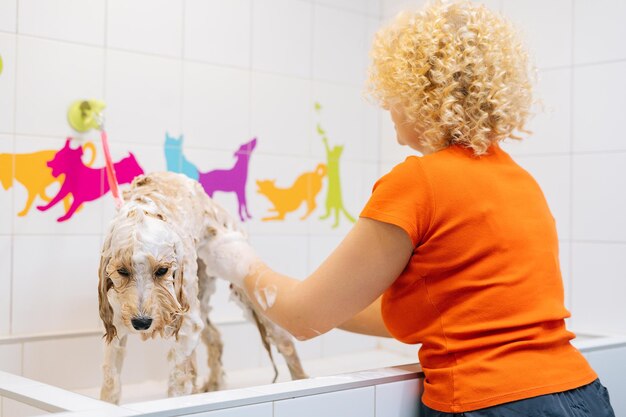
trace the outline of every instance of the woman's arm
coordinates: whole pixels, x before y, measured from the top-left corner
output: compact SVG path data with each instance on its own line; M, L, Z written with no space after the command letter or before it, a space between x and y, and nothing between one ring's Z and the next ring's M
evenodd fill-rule
M373 336L386 337L392 337L384 324L381 313L381 304L382 296L381 296L366 308L344 323L336 327L337 328L354 333L356 333Z
M380 306L372 305L395 280L404 269L413 251L413 244L405 231L397 226L365 218L359 218L354 227L338 247L316 271L303 282L277 273L261 262L244 279L243 286L253 302L272 320L287 330L298 339L305 340L324 333L343 324L345 328L369 334L388 335L380 318ZM373 313L377 307L378 314Z

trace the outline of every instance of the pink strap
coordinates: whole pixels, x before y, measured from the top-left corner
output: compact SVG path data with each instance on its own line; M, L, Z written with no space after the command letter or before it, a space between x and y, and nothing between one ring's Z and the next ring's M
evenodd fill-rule
M118 210L122 206L123 202L120 196L117 178L116 177L114 165L110 153L108 143L107 135L105 131L101 129L101 139L104 152L107 176L109 185L113 196L115 201L115 205Z

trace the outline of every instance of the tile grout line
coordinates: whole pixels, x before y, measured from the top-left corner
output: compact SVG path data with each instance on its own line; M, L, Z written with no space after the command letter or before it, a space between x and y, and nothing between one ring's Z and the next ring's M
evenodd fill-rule
M569 111L570 115L569 126L570 130L569 147L569 154L569 207L570 211L569 216L569 230L570 240L568 244L569 257L568 261L569 275L569 286L568 290L569 306L572 316L572 328L576 323L576 319L574 313L574 258L574 177L574 152L575 126L574 115L575 103L574 99L575 89L575 70L574 66L575 58L575 0L571 0L571 31L570 35L571 39L571 44L570 59L572 65L570 69L570 107Z
M14 286L15 282L14 278L15 270L15 226L16 208L15 189L12 187L10 200L11 202L11 219L10 260L9 301L9 334L13 334L13 322ZM13 66L14 72L13 101L13 122L12 149L13 155L12 178L15 178L16 168L16 159L15 155L17 148L17 137L15 133L17 126L17 109L18 72L19 44L17 35L19 26L19 2L16 0L16 30L14 44L15 49Z

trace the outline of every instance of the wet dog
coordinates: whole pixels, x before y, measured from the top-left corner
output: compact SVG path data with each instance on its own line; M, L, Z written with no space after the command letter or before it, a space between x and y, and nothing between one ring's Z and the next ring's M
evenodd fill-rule
M99 275L99 310L105 329L104 377L100 399L115 403L119 402L121 392L120 373L128 334L136 334L144 340L155 337L172 338L176 340L167 358L171 368L168 384L168 396L177 396L218 389L223 385L223 374L221 361L222 343L219 331L209 320L210 298L215 290L215 280L202 258L210 239L221 233L245 233L235 219L206 195L201 185L181 174L162 172L137 177L124 195L125 202L112 221L102 248ZM233 294L249 318L253 320L259 329L264 346L271 355L270 344L274 344L285 358L293 379L306 378L290 335L255 311L243 291L233 288ZM207 345L210 374L208 381L199 389L196 385L195 351L200 339Z

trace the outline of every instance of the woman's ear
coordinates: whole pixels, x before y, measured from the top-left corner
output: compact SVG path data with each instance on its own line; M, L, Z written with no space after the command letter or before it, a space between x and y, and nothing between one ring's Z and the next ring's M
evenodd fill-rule
M113 324L113 310L108 300L107 294L109 289L113 286L112 281L106 272L106 268L111 258L110 256L104 256L105 251L108 252L108 248L110 244L110 240L108 239L103 249L100 261L98 290L99 310L99 314L105 328L105 333L104 337L107 343L110 343L117 334L117 330Z

